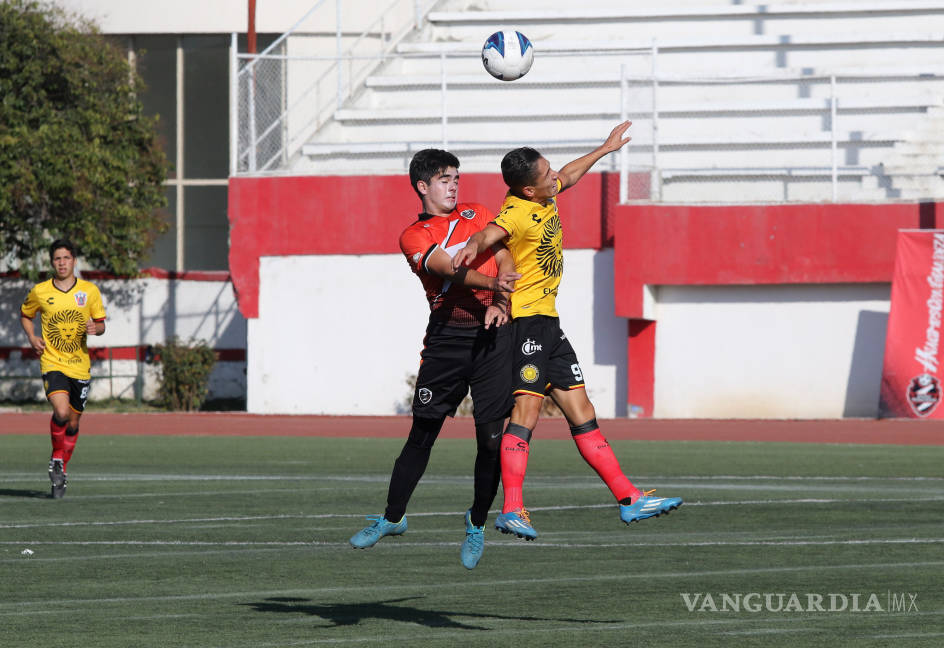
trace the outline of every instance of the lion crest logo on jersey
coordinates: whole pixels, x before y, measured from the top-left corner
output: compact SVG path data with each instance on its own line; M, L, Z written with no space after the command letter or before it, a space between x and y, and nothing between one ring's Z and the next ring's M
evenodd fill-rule
M940 381L934 376L929 374L922 374L913 378L909 385L907 393L907 399L914 412L921 417L926 417L935 409L941 399Z
M460 216L466 219L470 220L474 218L476 214L475 210L471 209L467 209L460 212Z
M64 353L74 353L81 348L84 331L84 318L78 311L70 310L64 310L56 313L44 324L44 330L45 336L53 347L57 350Z
M81 292L76 292L74 296L76 305L80 307L84 307L86 305L88 296L87 293L79 291Z
M545 276L560 277L563 271L563 261L561 253L562 245L562 230L559 216L555 213L552 218L545 220L543 231L536 254L538 263Z

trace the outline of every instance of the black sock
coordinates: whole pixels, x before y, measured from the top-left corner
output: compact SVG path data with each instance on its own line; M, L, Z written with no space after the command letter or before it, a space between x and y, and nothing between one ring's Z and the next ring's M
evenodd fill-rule
M433 445L445 419L424 419L414 418L409 436L394 466L388 490L387 505L384 517L391 522L399 522L405 513L408 502L418 482L426 469Z
M494 501L500 481L500 448L503 426L503 420L498 420L493 422L476 425L477 454L475 462L474 477L474 500L471 509L470 518L473 525L478 526L483 526L487 518L488 511Z

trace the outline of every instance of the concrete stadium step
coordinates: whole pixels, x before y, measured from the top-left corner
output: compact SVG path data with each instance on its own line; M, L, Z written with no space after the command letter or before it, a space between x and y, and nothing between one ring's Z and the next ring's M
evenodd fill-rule
M769 101L717 103L698 102L673 104L660 101L658 107L659 116L680 115L698 115L704 117L714 114L761 113L820 113L831 110L831 101L827 98L801 99L789 101ZM614 100L608 104L595 98L592 105L544 105L530 106L523 102L517 105L497 104L491 101L479 106L461 102L447 110L450 118L477 117L492 117L496 118L522 116L565 118L569 116L598 115L619 115L619 103ZM408 119L417 120L436 120L442 117L442 108L433 104L419 107L387 108L370 107L353 109L341 109L335 112L335 119L342 121L382 121ZM939 95L926 93L911 96L895 95L868 99L854 98L843 99L836 104L840 111L873 111L887 109L925 109L940 102ZM643 117L651 115L651 107L634 105L629 115Z
M655 20L666 18L729 18L734 16L767 17L782 15L835 15L858 14L944 12L944 8L938 0L913 0L855 1L837 2L833 0L824 2L741 4L732 5L715 2L707 2L688 4L657 2L636 2L631 6L613 6L609 4L604 7L542 9L538 7L524 8L518 2L516 9L507 9L507 2L494 3L504 9L483 9L476 11L432 11L426 16L430 23L476 23L490 25L506 23L556 21L606 21L636 19ZM547 7L548 2L540 2L540 6Z
M942 40L942 34L937 32L900 32L878 31L869 32L787 35L755 35L743 37L706 36L694 37L672 37L655 42L660 51L684 50L689 51L715 49L790 49L845 46L883 48L891 45L926 46L938 47ZM604 52L651 51L654 43L651 37L634 37L636 38L566 40L560 39L540 41L541 49L560 52ZM479 54L483 43L476 40L462 41L437 41L403 42L397 45L396 52L403 54Z
M883 1L816 3L805 2L762 5L726 4L717 3L692 6L678 6L674 3L641 6L637 3L600 7L566 6L510 9L506 5L494 10L482 9L478 2L474 10L434 11L429 14L426 34L430 40L483 40L488 34L499 29L519 29L534 42L545 40L553 33L558 39L568 34L591 31L600 39L619 38L644 30L646 38L662 40L668 37L696 37L721 26L726 35L735 36L795 34L799 32L829 34L836 32L839 26L857 31L910 32L917 17L927 29L940 29L944 23L944 7L930 0L893 2Z
M886 80L896 77L908 85L944 84L944 71L937 67L870 66L867 71L860 67L810 69L797 67L785 68L751 67L743 66L735 71L720 70L700 78L695 74L660 71L657 77L659 83L667 87L678 85L700 85L725 87L734 83L793 84L829 84L829 76L836 76L840 84L862 84L872 79ZM610 70L595 69L581 71L563 70L554 74L529 74L513 83L514 87L537 87L549 85L619 85L619 77ZM365 82L366 87L377 90L386 89L398 90L404 87L417 88L441 88L440 76L380 73L368 77ZM474 74L450 74L447 87L476 86L495 86L495 81L481 73L477 67ZM651 73L640 76L634 75L630 80L635 83L652 83Z

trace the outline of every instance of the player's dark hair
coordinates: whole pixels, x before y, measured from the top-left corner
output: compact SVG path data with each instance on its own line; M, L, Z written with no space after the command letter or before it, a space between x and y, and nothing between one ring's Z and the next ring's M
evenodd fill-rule
M533 184L535 180L536 166L541 154L535 149L528 147L521 147L508 152L501 161L502 177L507 186L514 192L519 192L522 188Z
M438 149L424 149L417 152L411 160L409 170L411 184L422 201L422 196L417 187L418 182L422 181L428 184L435 175L444 171L449 167L459 168L459 161L455 155L444 150Z
M68 250L73 258L78 258L77 247L68 239L62 239L57 239L49 246L49 254L50 262L52 262L56 250L64 248Z

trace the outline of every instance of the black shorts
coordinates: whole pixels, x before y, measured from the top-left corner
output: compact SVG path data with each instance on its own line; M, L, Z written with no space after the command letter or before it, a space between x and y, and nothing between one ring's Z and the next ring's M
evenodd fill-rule
M413 415L422 418L440 418L454 415L457 408L470 389L474 408L475 423L487 423L507 417L513 404L511 392L511 352L513 339L511 326L507 324L498 328L458 328L430 322L425 338L413 401Z
M69 377L58 371L51 371L42 375L45 392L48 398L51 394L59 392L64 392L68 394L71 408L78 413L82 413L85 408L88 396L90 381L89 379L82 380Z
M515 340L513 382L514 395L529 394L543 397L547 390L552 387L566 390L584 388L584 379L575 353L569 341L561 329L558 318L539 315L518 318L513 321Z

